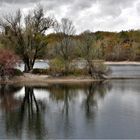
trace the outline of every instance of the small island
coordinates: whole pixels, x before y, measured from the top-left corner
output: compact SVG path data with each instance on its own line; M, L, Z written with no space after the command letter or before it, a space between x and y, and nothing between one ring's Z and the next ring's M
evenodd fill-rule
M74 25L72 21L68 18L64 18L60 21L50 17L46 17L45 13L43 8L39 5L31 12L30 12L25 16L21 11L17 11L15 15L10 15L1 18L0 23L1 32L0 39L0 72L1 82L16 81L40 81L44 82L57 81L97 81L107 79L109 79L107 75L111 72L105 63L108 61L117 62L121 63L121 61L135 62L139 62L140 58L140 53L139 40L140 30L123 31L118 33L116 32L95 32L85 31L79 34L76 34L76 30ZM49 68L41 69L34 69L34 66L37 59L43 59L48 61ZM19 70L15 68L21 61L24 65L24 73ZM46 31L51 28L55 32L46 35ZM24 21L21 25L21 21ZM41 76L36 76L39 74Z

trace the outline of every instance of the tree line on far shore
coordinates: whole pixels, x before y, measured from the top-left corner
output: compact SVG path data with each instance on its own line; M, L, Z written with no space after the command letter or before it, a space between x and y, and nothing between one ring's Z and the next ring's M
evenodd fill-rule
M25 15L19 10L13 14L9 14L1 18L0 19L0 60L0 67L1 75L4 70L8 66L4 66L9 63L8 69L12 67L16 64L15 57L23 61L25 65L24 72L31 72L35 63L35 59L49 59L50 65L50 71L56 73L60 73L64 75L67 75L77 70L74 62L79 60L79 62L85 61L85 72L93 77L99 77L107 72L105 67L102 62L105 61L140 61L140 31L136 30L116 32L107 32L99 31L94 33L87 30L78 35L76 34L76 30L74 25L72 21L68 18L64 18L59 22L55 19L47 16L42 6L38 5L34 10L30 11ZM49 29L53 29L55 31L52 33L47 35L46 33ZM7 61L5 61L5 55L9 56ZM14 62L10 62L9 60L14 60ZM7 54L11 53L10 56ZM11 55L13 51L13 56ZM8 52L5 51L8 50Z

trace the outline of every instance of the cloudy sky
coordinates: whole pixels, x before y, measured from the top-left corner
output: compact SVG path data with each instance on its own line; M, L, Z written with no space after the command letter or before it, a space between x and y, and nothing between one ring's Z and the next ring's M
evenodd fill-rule
M2 15L9 12L13 13L16 9L21 8L25 13L29 10L33 8L37 3L39 3L45 7L43 8L46 8L49 15L54 16L58 19L60 19L66 17L70 18L74 23L76 27L77 32L81 32L85 30L98 31L98 30L109 31L117 31L133 29L140 29L140 0L0 0L0 15Z

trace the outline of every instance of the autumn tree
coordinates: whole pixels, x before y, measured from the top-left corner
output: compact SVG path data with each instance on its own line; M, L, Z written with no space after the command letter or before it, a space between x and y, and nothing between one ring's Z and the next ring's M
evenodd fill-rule
M45 38L45 34L47 30L53 26L55 21L51 18L50 17L46 17L45 14L44 10L41 6L37 6L34 10L29 12L26 16L23 16L23 15L20 10L15 13L15 15L12 15L10 14L1 19L0 23L0 27L3 32L3 38L7 44L7 41L10 45L8 46L11 47L15 49L17 54L19 54L25 65L25 72L28 72L32 70L36 59L39 57L42 52L43 48L44 48L47 46L47 42Z
M129 54L130 60L131 60L135 61L133 60L138 61L140 60L140 30L136 30L138 31L130 31L129 33L131 40L131 48L129 48Z
M5 80L5 76L7 76L11 74L12 72L12 68L14 68L18 62L18 57L11 51L4 49L1 48L0 51L0 76L2 80Z

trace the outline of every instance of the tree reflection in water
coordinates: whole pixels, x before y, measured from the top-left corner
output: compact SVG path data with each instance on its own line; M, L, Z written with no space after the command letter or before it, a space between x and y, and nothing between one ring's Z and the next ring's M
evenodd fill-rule
M7 109L5 105L3 106L6 112L5 113L6 129L7 135L12 136L25 139L24 138L24 134L28 136L25 136L25 137L32 138L43 139L43 138L46 134L47 130L46 132L45 128L43 114L44 108L42 103L41 102L37 102L36 98L34 94L33 87L25 87L25 94L24 98L19 101L18 101L18 105L16 104L12 110L10 108L7 112ZM4 92L1 92L1 97L3 104L6 104L6 102L5 98L7 98L9 97L11 93L6 95L2 93L5 93L4 87L0 89ZM8 102L8 103L13 104L11 103L17 102L17 100L12 96ZM26 130L28 132L23 132ZM11 100L14 99L14 101ZM5 97L6 96L8 97Z
M76 85L62 84L57 85L59 84L52 84L54 85L50 85L48 88L48 91L51 93L50 96L51 99L56 102L63 102L63 105L62 112L64 115L68 115L69 111L69 102L73 100L75 97L76 99L77 94L75 93L77 93L77 89L80 87Z
M107 92L107 90L108 90L112 87L108 84L110 83L100 82L96 82L98 83L92 83L87 87L89 88L85 88L84 92L86 95L86 97L84 101L83 102L83 103L85 107L85 112L87 117L89 118L93 118L95 114L94 112L98 107L98 103L99 99L103 99Z
M98 99L103 99L107 92L107 90L110 90L111 86L108 82L91 82L93 83L88 83L73 85L75 84L52 84L52 85L48 87L48 89L51 94L50 93L50 98L56 102L63 102L63 106L62 113L64 113L68 116L69 111L70 103L71 102L78 96L78 90L83 91L84 95L85 95L85 99L83 100L83 104L85 107L85 112L86 112L88 117L90 117L94 111L94 108L97 108L97 105Z
M52 134L52 130L60 131L56 127L61 125L61 132L63 132L66 138L71 132L71 129L74 119L73 117L77 117L80 115L85 118L86 121L90 119L94 120L98 106L98 100L103 99L106 94L107 90L111 88L108 83L82 83L78 84L51 84L44 87L25 87L25 92L23 98L15 98L15 94L23 87L17 87L11 86L7 91L7 86L3 85L0 88L0 107L5 113L5 124L7 136L11 138L36 139L45 139L50 137L50 133ZM45 96L48 92L48 100L42 100L36 99L35 93L40 94L37 92L42 92L42 90L45 91ZM53 111L53 107L58 108L57 112L56 117ZM52 118L55 119L55 124L53 129L51 122ZM74 111L80 111L78 113ZM84 117L82 115L84 111ZM45 128L47 124L47 129ZM81 100L79 103L79 99ZM51 116L51 118L48 117Z

